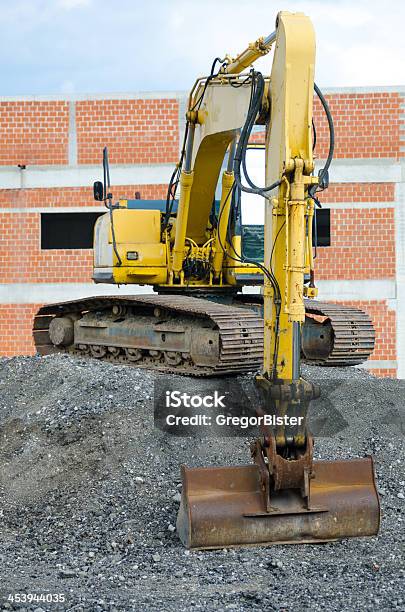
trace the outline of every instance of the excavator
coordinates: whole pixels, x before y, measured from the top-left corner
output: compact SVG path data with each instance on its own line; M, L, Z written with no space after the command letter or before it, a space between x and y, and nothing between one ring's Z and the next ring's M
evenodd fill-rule
M372 353L375 332L368 316L357 309L316 301L313 244L320 193L327 188L334 146L333 120L326 100L314 81L315 36L311 20L302 13L279 12L274 33L255 41L236 57L215 58L209 75L197 79L189 96L183 146L164 201L122 199L113 204L107 149L103 155L104 181L94 182L94 198L105 203L108 212L97 219L94 232L94 282L99 283L153 285L155 294L96 297L42 306L35 317L33 333L38 353L63 352L192 376L218 376L261 370L253 379L261 398L255 414L288 417L295 425L268 425L264 418L259 437L251 446L252 464L237 466L182 469L182 496L177 523L178 535L186 547L199 549L279 543L320 542L378 533L380 514L372 457L342 461L314 461L313 439L306 422L310 402L320 396L319 386L301 377L301 362L327 366L360 364ZM264 253L247 256L242 242L247 239L241 219L242 193L260 195L264 201ZM322 169L315 174L314 154L315 128L312 113L314 91L322 103L329 127L329 153ZM265 125L265 186L257 186L248 174L247 153L254 125ZM275 46L271 74L266 77L252 66ZM261 294L242 293L243 286L262 286Z
M95 182L94 198L105 203L109 211L97 220L94 233L94 282L103 284L152 286L155 294L90 298L42 307L34 319L34 340L39 354L59 351L174 373L205 376L248 372L260 368L263 358L270 359L263 346L263 294L242 293L244 287L263 287L263 281L276 278L278 265L292 266L291 260L281 264L289 217L277 237L269 270L269 250L263 265L263 226L252 227L242 223L242 194L261 196L269 203L266 220L267 228L277 216L272 211L277 209L272 203L277 187L261 189L253 184L242 185L241 170L251 184L247 168L249 134L254 124L268 126L265 153L267 172L283 192L292 169L280 176L272 159L277 143L285 132L289 149L299 152L296 132L306 130L313 98L307 100L307 115L295 113L295 102L290 97L283 115L275 115L279 93L274 78L266 77L249 69L255 60L267 54L275 41L275 34L258 40L235 58L217 58L208 76L197 79L190 94L181 156L170 181L166 200L123 199L114 204L110 188L108 152L103 150L104 184ZM305 263L303 292L305 317L300 327L300 356L305 363L327 366L359 365L367 359L374 347L374 328L367 314L355 308L316 300L312 243L316 246L317 212L319 204L319 191L327 186L328 170L333 152L333 123L325 100L318 88L318 93L327 113L332 145L319 184L310 185L312 197L306 218ZM250 97L259 87L263 90L255 117ZM280 313L276 318L277 330L284 330L285 305L280 305ZM312 70L301 62L296 72ZM273 285L284 291L284 281ZM268 306L265 320L273 319ZM281 331L280 340L282 345L287 332ZM180 198L175 197L180 187Z

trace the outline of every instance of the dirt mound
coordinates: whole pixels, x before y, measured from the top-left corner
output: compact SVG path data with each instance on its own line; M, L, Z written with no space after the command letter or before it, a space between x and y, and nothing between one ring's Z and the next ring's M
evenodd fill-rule
M374 455L383 512L381 534L376 538L345 541L321 546L287 546L194 553L183 550L174 531L180 493L180 462L190 466L249 462L249 438L192 439L170 436L153 427L153 384L162 374L57 355L44 358L17 358L0 360L0 531L0 600L4 608L19 606L6 600L10 593L65 593L66 601L59 609L74 610L255 610L332 610L405 609L405 598L402 592L404 571L400 545L405 494L405 477L403 473L405 382L374 378L360 369L305 369L306 377L321 383L324 397L313 404L311 426L317 435L316 456L324 458ZM37 600L23 609L57 609L57 605ZM237 380L255 401L250 379L246 376ZM205 383L190 379L190 388L196 390Z

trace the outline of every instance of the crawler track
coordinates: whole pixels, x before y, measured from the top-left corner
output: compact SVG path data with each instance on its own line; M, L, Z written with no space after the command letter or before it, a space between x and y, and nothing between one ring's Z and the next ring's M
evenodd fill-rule
M313 300L305 300L305 306L307 314L325 318L329 321L333 331L332 338L333 340L332 349L329 355L326 359L310 359L305 361L314 365L329 366L349 366L358 365L366 361L374 349L375 337L375 333L371 319L367 314L358 309L337 304L320 302Z
M165 363L162 357L155 359L146 354L143 359L134 363L124 354L116 356L107 353L106 358L111 361L155 369L166 372L207 376L239 373L256 369L262 360L263 342L262 319L252 311L232 306L223 305L207 300L190 297L167 295L145 295L141 296L114 296L91 298L44 306L38 312L34 321L34 341L38 352L42 355L58 352L67 352L87 356L87 352L79 349L75 346L64 348L57 347L52 344L48 331L51 320L56 316L77 314L81 315L89 311L110 309L115 305L130 307L135 316L137 309L150 309L151 318L156 307L172 313L176 312L201 321L201 327L208 324L219 332L219 358L215 365L198 366L189 359L175 366Z
M263 345L263 321L259 314L247 304L235 306L221 304L205 299L175 295L116 296L96 297L43 306L35 316L33 333L36 348L39 354L45 355L57 352L66 352L84 357L93 356L113 362L160 370L164 372L202 376L208 376L241 373L258 369L262 365ZM132 320L136 320L138 313L146 314L153 325L154 310L158 308L170 315L176 324L176 317L183 317L182 322L193 321L192 325L202 333L208 328L218 334L218 354L209 359L210 363L195 363L192 354L182 349L180 363L173 364L167 358L167 354L160 345L158 352L142 348L142 355L136 362L128 356L127 345L109 347L106 341L105 354L95 355L90 345L75 343L66 347L54 345L50 339L49 326L54 317L69 316L82 317L89 313L101 313L111 311L114 306L125 307L131 314ZM330 337L328 352L321 357L316 350L303 357L306 363L324 366L342 366L357 365L367 360L374 348L375 332L369 316L358 309L335 304L306 300L305 304L307 316L321 322ZM261 296L254 296L255 305L260 307Z

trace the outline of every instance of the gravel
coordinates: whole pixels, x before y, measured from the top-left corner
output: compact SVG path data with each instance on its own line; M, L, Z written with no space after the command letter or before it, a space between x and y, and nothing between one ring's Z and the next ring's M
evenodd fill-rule
M39 600L21 605L21 609L40 610L194 610L405 610L403 548L403 512L405 507L404 440L405 381L374 378L361 369L306 368L305 377L321 383L324 399L313 404L311 426L317 436L314 456L324 458L374 455L382 507L382 523L379 537L325 544L246 548L192 553L183 548L174 529L181 491L179 466L238 464L249 462L249 438L184 438L167 435L153 427L153 384L164 375L128 367L56 355L47 357L19 357L0 361L0 610L19 609L20 604L8 600L9 594L65 594L65 603L49 603ZM251 378L245 375L237 380L250 394ZM191 388L198 390L199 380L189 379Z

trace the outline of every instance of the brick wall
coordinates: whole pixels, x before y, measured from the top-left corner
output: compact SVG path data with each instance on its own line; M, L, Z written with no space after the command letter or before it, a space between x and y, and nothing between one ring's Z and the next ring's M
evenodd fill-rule
M1 332L0 347L0 355L10 357L16 355L31 355L35 353L32 337L32 324L33 318L40 306L39 304L0 304L0 328Z
M93 253L91 249L58 250L60 249L40 250L40 213L24 213L16 215L3 213L0 227L3 235L0 256L0 283L31 283L90 282L92 273Z
M68 159L69 104L65 102L49 101L19 101L13 102L0 102L0 165L66 164Z
M330 211L331 227L331 246L327 248L317 248L316 273L317 278L327 280L350 280L374 278L393 278L395 274L395 251L394 208L380 208L358 209L354 208L341 210L335 208Z
M377 183L330 183L328 189L318 194L319 198L322 203L335 203L350 202L354 203L369 202L393 202L395 197L395 183L385 183L387 182Z
M401 105L402 99L399 93L374 92L362 94L338 93L325 96L331 111L335 128L335 158L398 158L402 156L399 136L401 121ZM329 142L329 134L327 120L319 100L315 95L314 104L314 119L317 134L316 153L319 158L326 158Z
M340 93L325 95L329 107L333 118L335 133L335 158L399 158L404 157L401 147L400 133L402 122L401 118L403 98L400 93L375 92L362 94ZM322 159L327 157L329 146L329 131L327 119L320 101L315 95L313 116L316 130L316 140L315 157ZM256 130L251 136L251 142L264 144L264 128Z
M110 163L141 163L145 164L156 163L176 162L178 157L179 140L178 131L178 100L163 99L159 100L127 100L102 100L78 102L76 109L76 116L78 151L78 162L84 164L100 163L102 147L108 145Z
M115 166L132 168L135 176L140 176L140 167L156 164L171 164L177 162L179 147L179 112L181 101L179 96L140 99L133 97L76 100L72 103L65 100L26 100L0 101L0 166L14 168L19 164L27 165L27 171L41 164L44 174L60 167L76 173L76 168L68 164L77 163L79 168L91 165L94 179L101 175L102 147L108 144L113 183ZM78 283L90 282L92 271L92 250L40 250L40 211L45 210L101 206L93 200L91 186L25 187L22 183L0 190L0 283L10 287L10 299L0 305L0 355L32 354L31 319L39 304L12 303L12 283ZM318 248L317 279L332 281L395 280L395 182L378 179L365 182L333 183L320 197L324 206L331 205L332 247ZM335 157L342 160L399 160L403 155L401 148L401 97L399 93L398 92L330 93L326 95L334 118L336 137ZM385 296L370 296L370 300L353 302L372 316L376 330L376 349L369 364L375 373L382 376L395 376L395 367L383 367L378 364L396 362L395 313ZM128 180L127 184L113 185L114 198L133 197L138 190L145 199L166 198L166 183L153 184L145 180ZM327 155L328 139L327 123L319 102L315 98L314 117L317 134L316 157L323 158ZM252 142L263 143L263 129L252 135ZM73 124L75 130L74 139L71 133Z

